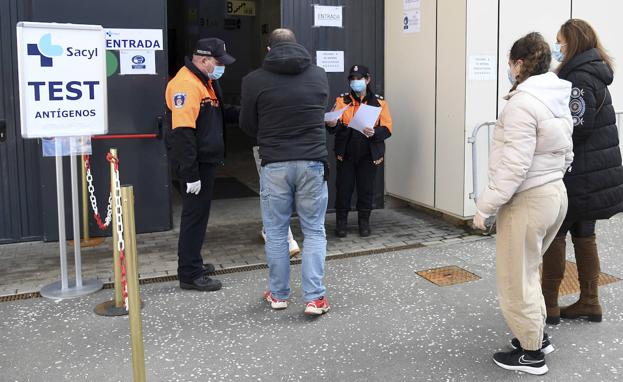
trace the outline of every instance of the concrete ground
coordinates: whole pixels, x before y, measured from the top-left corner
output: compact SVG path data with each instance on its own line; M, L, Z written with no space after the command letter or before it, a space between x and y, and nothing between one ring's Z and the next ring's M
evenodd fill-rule
M291 304L286 311L273 311L259 298L267 283L266 270L235 273L223 276L224 290L212 293L182 292L175 283L150 284L141 288L145 306L142 312L147 374L147 381L517 381L614 381L622 379L623 369L623 282L603 286L600 290L605 313L603 323L565 321L559 326L546 328L557 350L546 358L551 372L540 378L499 369L491 360L492 352L507 349L511 335L498 309L494 288L495 243L493 237L477 241L445 244L411 250L329 261L326 268L326 282L332 309L327 315L314 319L303 316L300 281L300 266L293 266ZM111 291L101 291L94 295L74 300L55 302L43 299L33 299L0 304L0 381L131 381L131 358L127 318L101 318L92 313L93 306L110 297ZM623 218L615 217L611 221L598 223L598 243L604 272L622 278L623 274L621 255ZM447 287L439 287L420 277L414 272L445 265L456 265L480 276L480 280ZM563 304L573 301L574 295L563 298Z

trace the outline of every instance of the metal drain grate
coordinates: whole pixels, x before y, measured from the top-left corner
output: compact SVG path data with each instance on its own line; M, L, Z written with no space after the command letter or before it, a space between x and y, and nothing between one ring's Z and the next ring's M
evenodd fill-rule
M439 286L447 286L459 284L472 281L479 280L480 277L457 266L446 266L417 272L415 273L427 280Z
M577 268L576 263L571 262L567 260L564 277L560 287L559 294L562 296L581 292L580 289L578 278ZM598 284L600 286L620 281L620 279L614 276L600 272Z

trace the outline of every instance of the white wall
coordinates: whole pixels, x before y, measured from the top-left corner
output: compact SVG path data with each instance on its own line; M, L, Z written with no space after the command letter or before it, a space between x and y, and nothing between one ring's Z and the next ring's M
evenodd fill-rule
M387 0L385 4L386 74L386 93L394 119L395 134L388 142L386 174L386 189L389 194L456 216L469 217L475 212L474 201L468 197L472 190L472 150L467 140L478 123L495 120L505 103L501 98L512 87L507 78L508 54L514 41L532 31L539 31L549 43L554 43L559 26L572 16L590 21L598 32L604 45L615 59L615 63L623 60L623 44L618 42L623 33L623 0L422 0L422 33L403 34L400 21L403 13L403 0ZM497 58L497 81L469 80L469 57L474 56L493 56ZM478 165L479 181L481 190L486 186L487 150L487 133L483 129L478 141L479 154ZM623 79L618 79L615 65L615 82L610 88L616 110L623 110Z
M600 38L602 43L610 55L615 58L615 79L610 89L615 110L619 111L623 111L623 79L620 74L623 67L623 44L621 44L621 36L623 36L623 1L617 0L572 0L572 17L583 19L589 22L597 32Z
M467 0L438 0L437 35L437 76L436 99L436 147L435 170L435 208L447 213L459 216L463 215L463 199L462 194L456 191L462 189L464 184L464 140L465 94L466 78L464 69L466 57L465 48L466 12Z
M463 167L465 184L464 194L460 195L463 199L464 205L462 216L472 216L476 211L475 202L469 196L473 189L472 174L472 145L467 143L475 127L483 122L494 121L497 117L497 81L468 80L466 88L465 99L466 109L463 140L464 144L465 166ZM469 0L467 10L466 65L465 72L468 79L469 56L497 56L498 46L498 0ZM479 174L485 174L480 182L480 189L485 186L488 157L487 149L487 135L484 127L479 135L478 144L480 149L478 157L478 164Z
M386 0L385 5L385 90L394 124L394 134L387 142L385 182L387 193L409 201L429 206L434 206L435 118L435 62L436 2L432 0L423 0L421 5L422 19L421 33L404 34L402 30L403 6L402 0Z

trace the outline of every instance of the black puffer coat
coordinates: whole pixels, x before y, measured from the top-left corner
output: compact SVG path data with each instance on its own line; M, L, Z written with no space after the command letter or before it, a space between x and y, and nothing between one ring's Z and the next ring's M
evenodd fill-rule
M559 71L559 77L572 83L570 106L574 123L573 140L574 160L564 179L569 199L569 206L566 221L606 219L623 210L623 170L615 114L610 93L607 87L613 82L613 72L601 58L596 49L591 49L575 56Z

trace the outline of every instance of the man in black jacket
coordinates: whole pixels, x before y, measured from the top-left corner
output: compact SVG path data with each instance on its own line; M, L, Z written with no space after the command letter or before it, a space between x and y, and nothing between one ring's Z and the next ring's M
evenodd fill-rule
M262 166L260 178L262 217L266 235L266 254L269 267L269 290L263 295L273 309L285 309L290 292L290 267L288 243L288 228L294 205L298 214L305 239L302 260L302 282L306 305L305 314L318 315L328 312L329 306L323 283L326 242L324 226L328 197L326 178L327 151L324 124L324 115L329 93L328 81L324 70L312 64L308 51L297 43L293 32L286 29L274 30L269 39L269 50L262 67L246 76L242 84L242 107L240 117L240 127L248 134L257 139Z
M216 169L224 161L224 124L226 119L232 121L237 119L238 109L234 107L226 107L222 102L220 88L217 81L225 71L225 66L233 63L235 59L226 52L225 43L218 38L206 38L198 41L191 60L187 58L185 64L168 84L166 91L166 102L170 111L172 131L167 135L167 144L173 169L183 185L181 191L183 202L178 249L178 275L181 288L205 291L213 291L221 289L220 281L209 278L206 274L214 271L214 266L210 264L203 265L201 250L207 228Z

